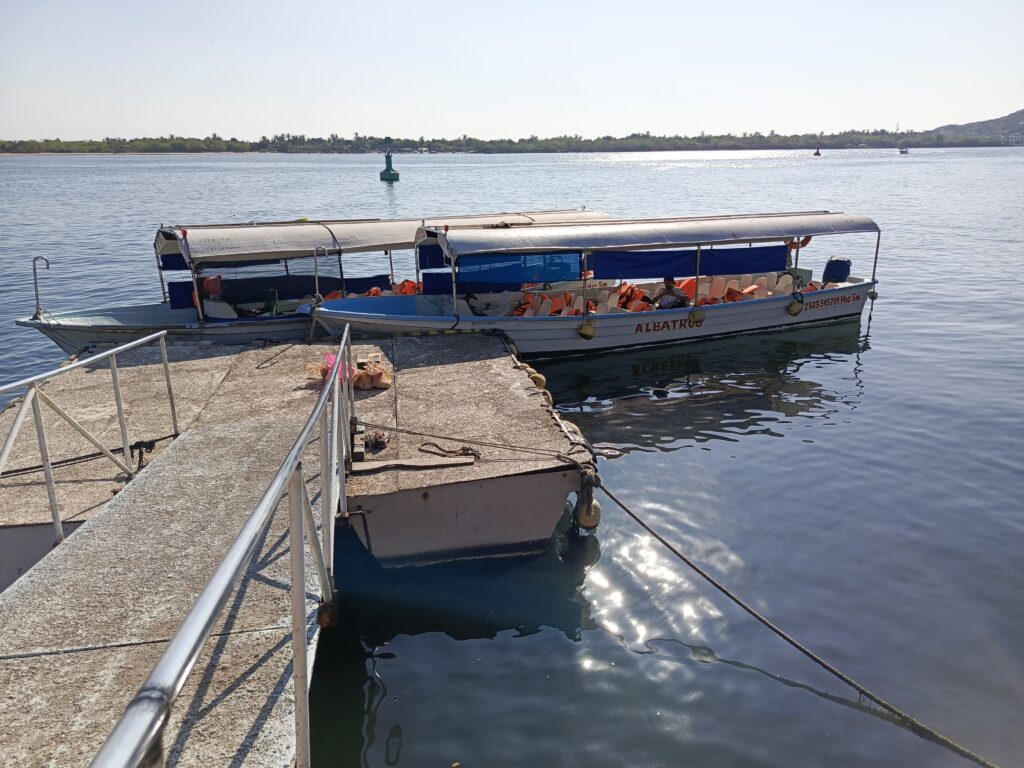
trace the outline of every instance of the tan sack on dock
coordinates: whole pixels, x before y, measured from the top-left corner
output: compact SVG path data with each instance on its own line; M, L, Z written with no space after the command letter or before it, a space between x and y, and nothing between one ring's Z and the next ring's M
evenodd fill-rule
M389 389L393 382L390 374L381 364L374 362L367 362L365 371L370 374L372 388L381 389Z

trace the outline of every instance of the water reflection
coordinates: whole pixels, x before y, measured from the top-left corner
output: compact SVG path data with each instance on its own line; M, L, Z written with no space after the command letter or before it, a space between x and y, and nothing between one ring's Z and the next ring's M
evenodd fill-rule
M829 417L856 406L863 394L860 354L869 349L869 337L859 318L835 324L683 345L670 350L658 349L611 353L590 358L538 363L561 413L594 414L599 417L586 419L585 434L597 447L605 447L608 457L638 449L655 450L673 449L681 441L735 440L740 436L760 433L779 436L778 424L797 416Z
M573 641L581 641L583 631L595 628L589 604L581 593L587 569L600 558L600 547L596 536L573 537L568 535L569 515L565 514L542 556L496 558L384 570L367 554L353 534L340 531L336 547L336 578L343 591L341 625L321 633L311 691L313 764L336 766L366 765L370 749L383 754L385 765L398 764L402 740L401 722L392 724L386 734L378 733L378 713L387 696L387 685L377 670L377 662L394 656L380 649L398 636L440 632L458 640L495 638L502 631L515 630L517 636L536 634L546 627L554 628Z

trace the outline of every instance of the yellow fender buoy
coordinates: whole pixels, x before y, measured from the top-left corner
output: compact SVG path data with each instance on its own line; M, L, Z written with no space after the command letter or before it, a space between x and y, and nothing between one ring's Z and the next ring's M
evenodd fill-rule
M586 318L577 329L578 335L585 340L591 340L595 337L596 333L593 322Z
M553 398L549 391L545 389L541 389L542 394L545 401L548 406L551 407L553 406Z
M787 309L788 314L795 317L801 313L804 307L802 295L798 292L793 292L793 300L788 304Z
M700 308L692 310L689 316L692 321L697 322L702 322L705 318L705 312Z
M538 372L534 371L529 377L531 381L539 388L544 389L546 385L546 377L542 374Z
M601 518L601 508L598 500L592 500L589 506L578 513L577 525L581 528L589 531L595 529L599 526Z
M872 289L867 293L867 297L872 301L874 301L878 298L878 294L876 290Z

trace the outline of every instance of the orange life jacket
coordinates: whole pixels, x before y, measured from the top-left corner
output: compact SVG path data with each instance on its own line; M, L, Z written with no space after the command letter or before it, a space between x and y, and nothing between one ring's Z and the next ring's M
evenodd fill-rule
M624 291L620 289L618 305L620 307L627 307L632 303L641 299L644 295L643 290L634 285L627 285Z
M551 315L556 315L561 313L566 306L571 306L575 299L574 295L568 291L564 291L561 295L557 295L551 298Z
M415 281L406 279L399 283L395 291L397 295L412 295L418 293L418 285Z
M513 316L523 316L528 309L533 308L534 302L534 294L528 293L524 293L522 296L520 301L513 311Z
M382 292L380 288L375 286L370 289L367 293L363 294L365 296L380 296Z
M206 277L203 279L202 286L202 292L204 297L219 296L222 292L221 275L215 275L217 276Z
M695 277L685 279L681 279L675 283L676 288L682 290L688 297L691 301L694 299L696 291L697 281Z
M323 297L325 301L328 301L336 299L344 298L344 293L339 290L333 290Z

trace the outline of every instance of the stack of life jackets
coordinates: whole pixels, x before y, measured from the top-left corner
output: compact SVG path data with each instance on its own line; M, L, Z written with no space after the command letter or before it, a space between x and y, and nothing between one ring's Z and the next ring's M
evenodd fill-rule
M646 311L652 308L652 306L643 290L637 286L624 282L619 286L617 306L631 312Z
M524 316L528 309L533 309L535 314L539 312L541 306L546 300L551 302L550 316L561 315L564 309L575 302L575 295L569 291L564 292L553 296L524 292L519 302L513 311L513 316ZM592 301L587 302L588 311L596 311L596 304ZM569 315L575 316L583 314L580 310L575 309L570 311Z

